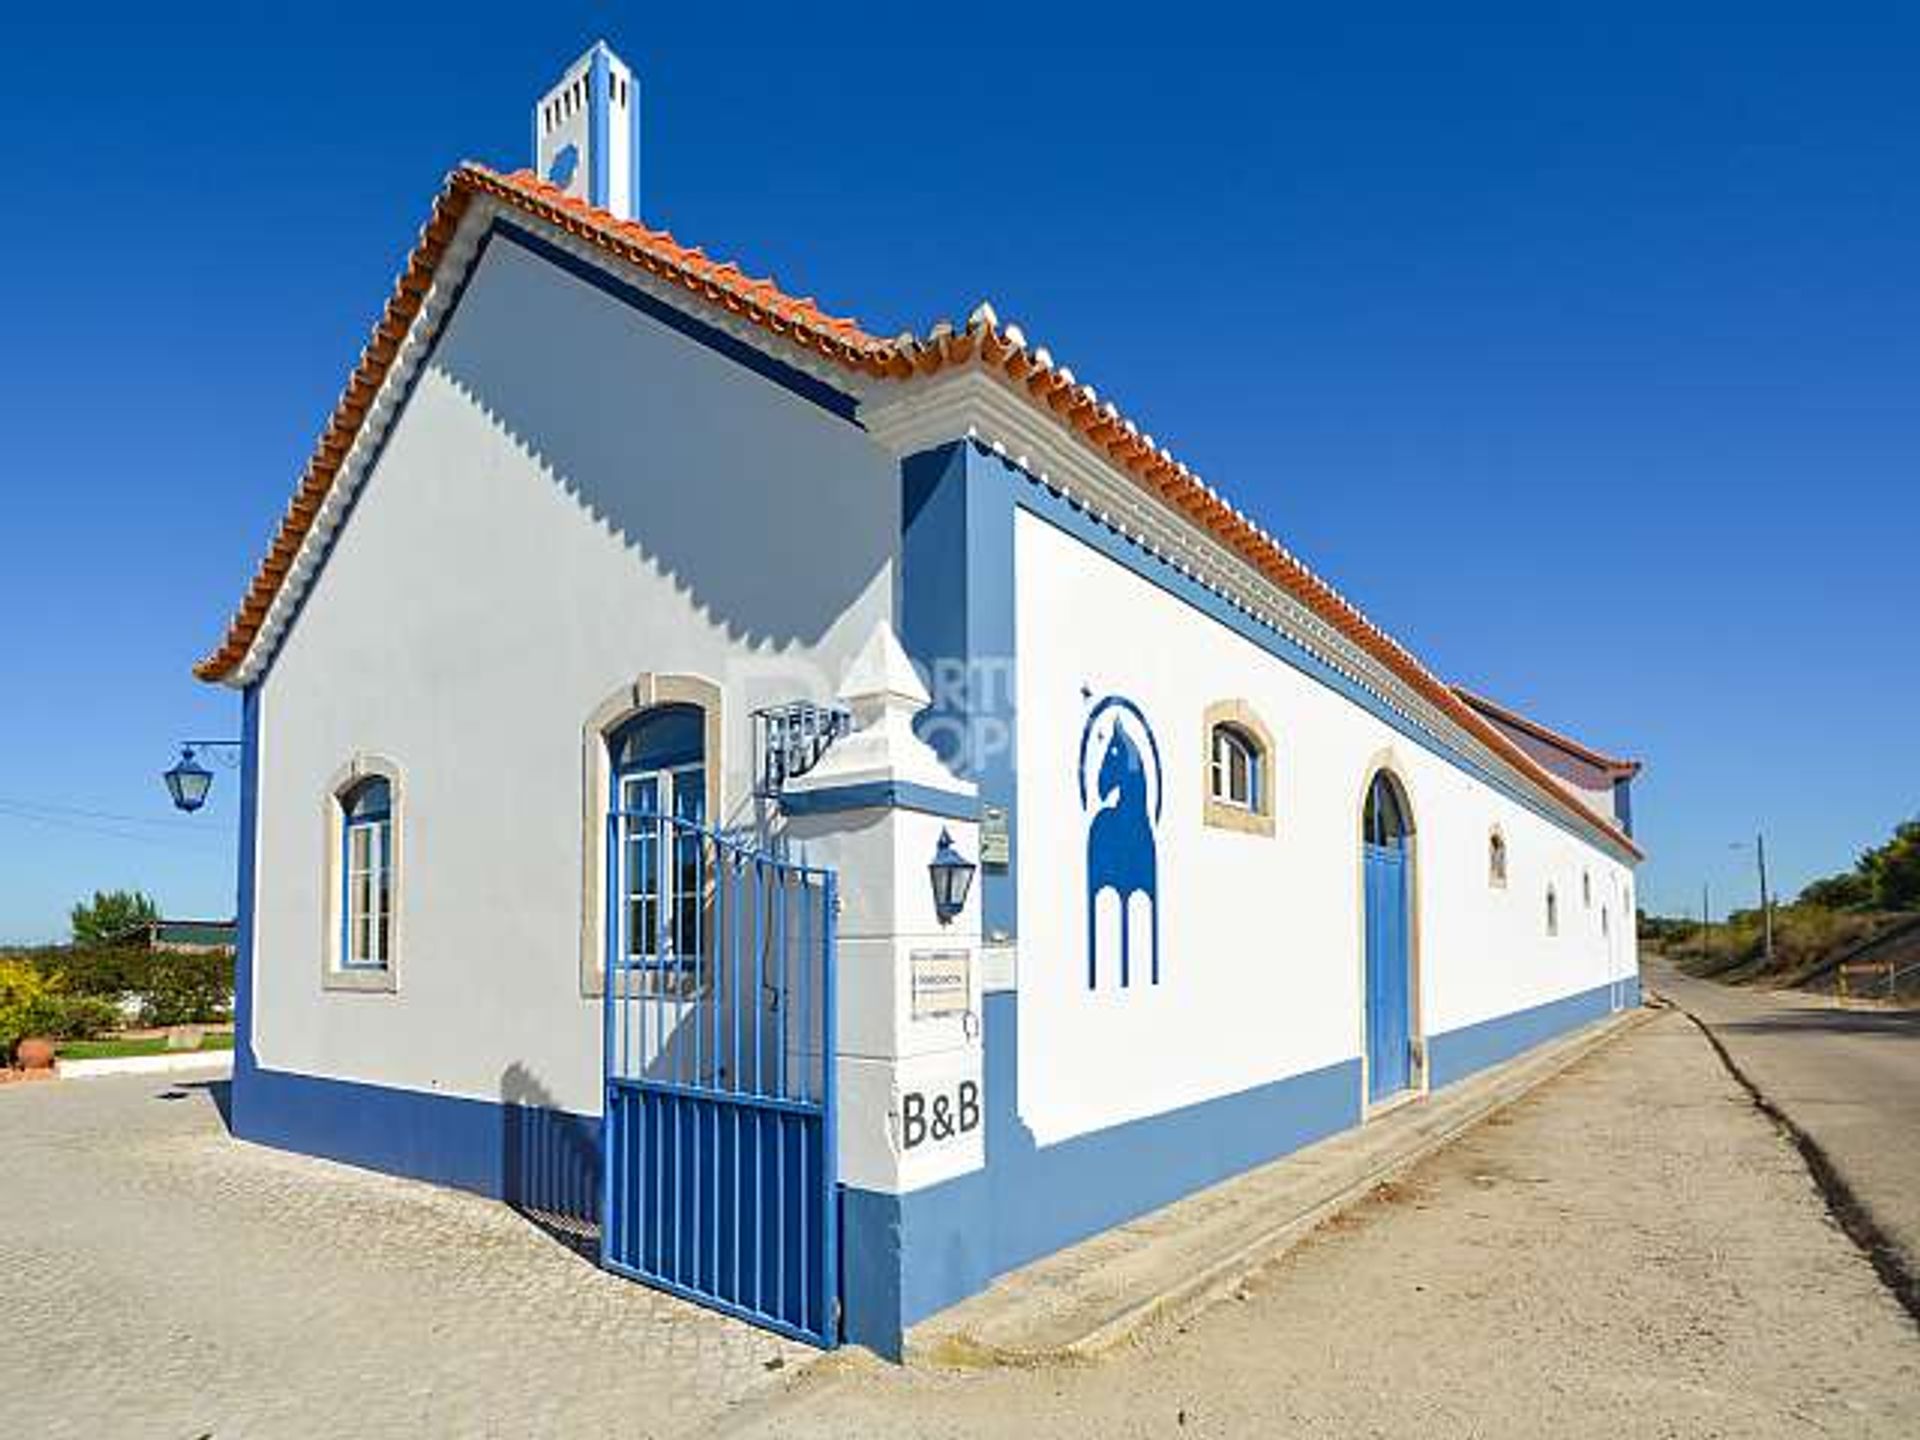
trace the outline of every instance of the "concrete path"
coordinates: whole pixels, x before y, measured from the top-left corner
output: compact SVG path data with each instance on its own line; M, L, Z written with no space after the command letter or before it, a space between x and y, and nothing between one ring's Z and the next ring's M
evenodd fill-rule
M1595 1053L1333 1222L1208 1311L1153 1330L1099 1360L994 1370L893 1369L846 1351L721 1422L722 1435L944 1437L1320 1436L1523 1437L1911 1437L1920 1433L1920 1331L1833 1222L1797 1151L1753 1104L1690 1021L1671 1011Z
M11 1434L39 1437L290 1440L306 1437L626 1437L679 1435L815 1353L604 1272L506 1207L474 1197L232 1141L208 1085L165 1076L0 1087L0 1424Z
M1240 1284L1247 1274L1386 1181L1549 1080L1595 1048L1652 1018L1653 1011L1633 1011L1614 1016L1384 1115L1081 1242L1005 1276L986 1291L924 1321L909 1334L908 1359L937 1364L1030 1364L1043 1360L1095 1356L1129 1339L1145 1325L1191 1314Z
M1829 997L1742 988L1689 977L1662 962L1647 963L1648 984L1709 1027L1741 1071L1767 1101L1818 1147L1895 1253L1890 1258L1911 1281L1920 1274L1920 1010L1842 1009Z

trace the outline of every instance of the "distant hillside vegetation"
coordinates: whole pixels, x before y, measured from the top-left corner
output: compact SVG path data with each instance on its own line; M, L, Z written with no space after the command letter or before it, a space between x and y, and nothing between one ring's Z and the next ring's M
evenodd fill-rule
M1810 882L1793 902L1773 909L1774 953L1772 965L1766 964L1763 917L1758 908L1734 911L1704 931L1698 918L1640 915L1639 935L1644 944L1669 956L1689 972L1737 983L1753 982L1831 989L1840 963L1892 961L1895 969L1920 965L1920 818L1901 823L1885 843L1864 852L1851 870ZM1920 968L1906 975L1902 994L1920 992Z

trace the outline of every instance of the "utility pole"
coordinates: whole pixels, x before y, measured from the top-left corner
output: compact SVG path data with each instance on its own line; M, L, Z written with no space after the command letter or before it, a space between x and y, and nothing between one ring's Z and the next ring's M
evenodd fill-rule
M1703 960L1711 961L1711 932L1710 889L1708 883L1702 882L1702 950Z
M1774 957L1774 946L1772 905L1769 893L1763 834L1757 834L1755 843L1759 877L1760 897L1763 921L1764 951L1767 968L1771 970Z
M1772 968L1774 953L1772 902L1769 891L1763 834L1757 834L1753 847L1758 868L1761 912L1763 928L1763 946L1764 962L1768 970ZM1740 851L1747 848L1745 842L1731 842L1730 848Z

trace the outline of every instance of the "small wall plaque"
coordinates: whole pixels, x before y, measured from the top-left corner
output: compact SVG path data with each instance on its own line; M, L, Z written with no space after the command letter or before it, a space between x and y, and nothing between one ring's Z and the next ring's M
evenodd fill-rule
M1006 809L1000 806L986 805L983 809L980 833L980 864L991 867L1006 868L1010 862L1010 838Z
M964 1013L971 1009L971 952L964 949L945 950L915 950L910 953L911 1011L912 1019L929 1019Z

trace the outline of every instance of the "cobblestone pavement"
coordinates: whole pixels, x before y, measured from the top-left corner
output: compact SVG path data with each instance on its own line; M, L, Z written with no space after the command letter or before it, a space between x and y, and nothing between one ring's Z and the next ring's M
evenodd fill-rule
M429 1437L676 1435L779 1380L779 1370L805 1363L814 1352L605 1273L508 1208L471 1196L239 1143L228 1137L208 1084L185 1077L108 1079L0 1089L0 1419L11 1434L49 1437Z

